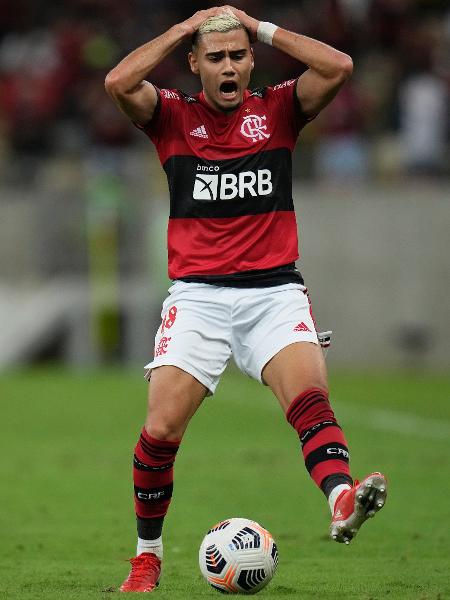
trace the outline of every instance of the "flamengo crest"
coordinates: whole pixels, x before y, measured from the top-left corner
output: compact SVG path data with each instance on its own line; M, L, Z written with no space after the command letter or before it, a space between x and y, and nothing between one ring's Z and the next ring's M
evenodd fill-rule
M261 141L264 139L270 138L270 134L265 132L267 129L267 125L263 123L266 121L266 115L261 116L257 115L246 115L241 126L241 133L246 137L251 138L253 142Z

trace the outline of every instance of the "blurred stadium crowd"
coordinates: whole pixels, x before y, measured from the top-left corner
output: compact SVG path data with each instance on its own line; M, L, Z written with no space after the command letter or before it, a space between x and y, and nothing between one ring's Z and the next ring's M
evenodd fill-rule
M115 107L104 90L104 76L128 52L214 2L185 0L0 0L0 369L26 361L60 358L78 366L118 358L136 365L147 359L168 283L165 233L167 222L167 183L152 145ZM325 41L353 56L354 74L330 105L302 132L300 148L294 155L294 197L302 216L302 241L308 249L301 268L321 301L315 306L324 323L336 323L340 343L337 358L345 364L430 364L448 363L448 270L449 176L450 7L447 0L235 0L235 5L255 17ZM256 43L252 86L272 85L301 74L302 65L270 47ZM188 43L180 45L150 76L161 87L177 87L194 94L200 89L199 81L188 71ZM364 345L354 322L364 323Z
M275 2L264 0L236 0L235 5L256 17L322 40L351 55L356 65L353 78L317 120L305 130L300 174L306 178L381 180L415 174L437 177L449 175L450 8L447 0L303 0ZM198 10L217 3L180 0L65 0L57 3L44 0L0 0L0 175L11 184L30 182L36 166L55 155L81 156L93 147L124 150L142 142L140 137L112 104L103 89L104 75L127 53ZM276 83L299 74L299 64L269 47L255 46L256 66L252 86ZM164 87L177 87L189 92L198 92L200 83L189 73L186 59L187 45L182 45L153 72L151 80Z

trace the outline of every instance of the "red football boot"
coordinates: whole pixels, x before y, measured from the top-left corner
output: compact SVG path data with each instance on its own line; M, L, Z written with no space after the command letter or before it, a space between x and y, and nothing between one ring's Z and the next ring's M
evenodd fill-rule
M348 544L354 538L362 524L368 519L372 517L384 506L387 494L387 482L385 476L378 472L374 472L366 477L361 483L355 481L352 488L344 491L339 495L335 503L334 512L330 528L330 536L337 542Z
M144 552L137 556L130 559L131 569L127 578L120 588L120 592L152 592L158 584L161 571L161 560L153 553Z

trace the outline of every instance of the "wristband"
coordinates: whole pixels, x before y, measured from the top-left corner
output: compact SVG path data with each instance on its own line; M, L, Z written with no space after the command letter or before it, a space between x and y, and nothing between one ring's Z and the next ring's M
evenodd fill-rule
M277 26L269 22L265 22L261 21L258 26L257 31L257 39L261 42L265 43L272 46L273 37L275 32L278 28Z

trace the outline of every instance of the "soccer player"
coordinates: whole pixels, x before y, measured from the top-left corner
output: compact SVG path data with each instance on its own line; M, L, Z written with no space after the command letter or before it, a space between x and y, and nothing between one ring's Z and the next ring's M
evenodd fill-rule
M186 427L205 397L213 393L231 355L244 373L271 387L289 422L299 435L306 468L328 499L332 515L331 538L348 544L363 523L383 506L386 496L386 477L373 472L360 483L351 480L347 442L329 403L326 369L304 282L294 263L299 258L296 221L291 190L291 155L301 129L329 103L352 72L352 58L320 42L258 20L228 5L201 11L131 53L108 74L105 85L116 105L154 142L171 191L168 231L169 276L174 282L163 305L161 325L156 335L154 358L146 367L149 384L148 416L135 449L133 474L138 537L137 550L128 578L120 588L122 592L153 591L158 583L163 553L162 528L172 495L174 462ZM251 44L256 40L273 46L309 67L300 77L249 92L247 88L255 61ZM201 79L202 91L194 97L174 89L159 89L145 78L181 42L192 39L192 49L188 56L190 68Z

